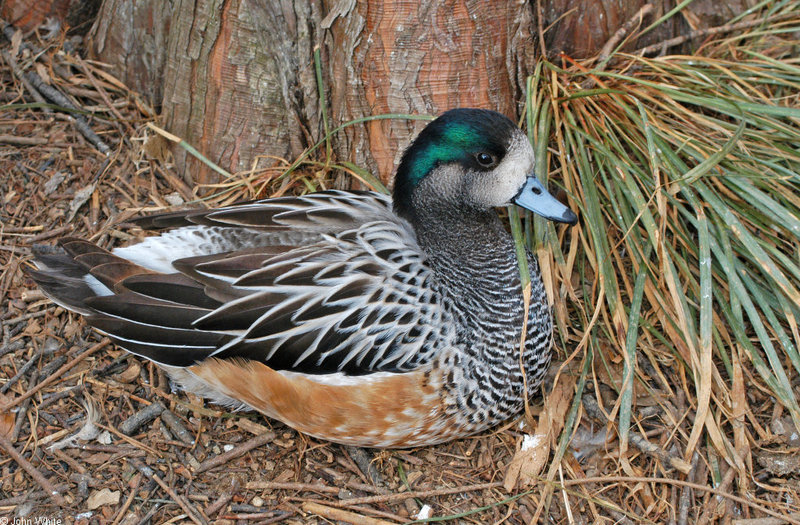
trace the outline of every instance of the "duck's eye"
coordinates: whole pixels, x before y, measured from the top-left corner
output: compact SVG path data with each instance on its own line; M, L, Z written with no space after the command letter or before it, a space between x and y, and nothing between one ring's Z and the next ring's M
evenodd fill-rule
M493 167L496 163L496 158L492 154L485 152L481 152L476 155L476 159L479 164L483 167Z

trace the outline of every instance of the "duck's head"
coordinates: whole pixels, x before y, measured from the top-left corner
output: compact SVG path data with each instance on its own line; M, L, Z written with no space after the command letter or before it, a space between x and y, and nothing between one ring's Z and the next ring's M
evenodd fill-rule
M551 220L575 224L578 216L552 196L534 174L534 152L526 136L511 120L499 113L489 110L461 108L447 111L427 125L404 153L396 174L394 190L394 210L401 216L415 223L421 210L432 212L456 210L481 212L513 203Z

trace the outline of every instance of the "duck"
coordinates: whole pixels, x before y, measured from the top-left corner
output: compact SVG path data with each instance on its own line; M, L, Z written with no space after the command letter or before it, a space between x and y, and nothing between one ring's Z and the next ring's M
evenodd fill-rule
M521 413L526 397L535 393L549 365L552 345L551 313L536 256L527 252L531 288L524 349L519 350L525 316L523 294L514 243L496 210L513 204L556 222L575 224L577 215L550 193L534 173L534 151L525 134L508 117L491 110L458 107L433 119L405 150L397 167L391 196L369 191L333 190L240 203L216 209L190 209L140 217L133 222L153 234L132 245L106 250L87 240L73 237L59 239L57 248L37 249L29 275L53 302L84 317L87 323L125 350L160 365L180 387L229 408L256 410L307 435L346 445L381 448L403 448L431 445L475 434Z

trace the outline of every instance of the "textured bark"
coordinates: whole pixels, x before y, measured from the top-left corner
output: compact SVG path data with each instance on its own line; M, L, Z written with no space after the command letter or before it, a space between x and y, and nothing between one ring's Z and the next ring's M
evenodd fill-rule
M164 124L168 130L183 138L224 168L233 171L250 169L258 154L290 158L298 156L306 145L309 127L316 134L317 103L312 61L313 37L308 30L315 15L315 4L307 2L249 2L245 0L175 1L165 74L163 105ZM213 182L216 176L195 159L177 150L177 162L196 183Z
M162 99L167 48L174 0L105 0L90 32L88 43L89 52L91 56L115 65L114 73L131 89L142 95L153 105L159 105Z
M461 0L412 2L388 0L381 2L338 3L331 8L323 26L330 29L327 40L330 95L334 122L341 123L364 116L391 113L435 114L454 107L479 107L495 109L512 117L518 114L518 102L522 99L525 77L532 69L536 54L532 33L532 15L529 5L515 1L475 2ZM403 149L424 123L404 120L378 120L348 130L336 140L339 157L355 160L370 169L385 181L389 179Z
M545 36L546 47L551 58L562 52L574 58L585 58L594 56L621 26L634 16L646 4L654 5L655 10L652 16L643 21L640 28L644 28L676 6L676 0L542 0L542 8L544 16L543 27L548 27L555 23ZM723 24L737 14L756 4L758 0L694 0L679 13L639 38L627 40L621 50L630 51L661 42L692 30L711 27Z
M455 106L491 107L514 117L524 81L535 59L530 5L507 1L494 3L491 8L478 1L452 0L444 4L430 0L419 4L398 2L304 1L263 2L252 0L174 0L166 5L154 0L106 0L94 29L92 49L96 57L117 66L114 72L135 89L143 91L157 103L161 95L164 126L229 171L249 169L258 154L292 158L321 136L320 112L313 66L313 48L322 45L326 87L333 124L386 112L435 114ZM333 138L340 158L368 167L388 182L399 154L422 124L397 119L352 127ZM216 175L180 150L175 150L177 164L195 182L215 182ZM163 55L135 51L139 46L167 52Z
M332 126L367 116L389 113L436 114L458 105L494 108L512 117L519 116L525 78L532 70L540 49L536 43L537 1L501 0L490 2L459 0L409 2L401 0L106 0L93 32L94 56L117 67L115 71L128 85L147 94L162 107L163 125L230 172L249 169L261 154L292 159L322 136L319 97L314 74L313 51L317 45L322 49L323 73ZM575 57L594 55L646 0L541 0L546 43L549 53L564 52ZM332 139L338 158L366 167L388 183L400 154L424 123L401 119L376 121L349 127ZM642 46L719 22L708 13L738 12L757 0L733 0L713 11L714 0L699 0L625 49ZM191 182L217 182L218 176L177 148L176 163ZM674 6L675 0L652 0L657 13L643 23L647 24Z
M716 0L694 0L688 7L688 11L691 15L691 20L688 22L692 30L719 26L726 23L735 16L758 4L760 0L728 0L724 1Z

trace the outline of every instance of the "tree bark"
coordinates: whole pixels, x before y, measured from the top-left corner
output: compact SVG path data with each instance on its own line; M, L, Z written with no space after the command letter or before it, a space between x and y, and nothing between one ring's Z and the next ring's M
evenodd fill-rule
M24 32L32 31L38 29L45 34L53 30L56 34L65 26L71 29L70 33L85 34L97 12L100 5L100 0L5 0L0 3L0 18Z
M316 5L312 2L262 2L243 0L106 0L93 29L90 50L94 57L115 65L115 71L128 86L143 93L161 109L161 124L172 133L182 138L224 169L233 172L251 169L259 154L293 159L307 146L309 133L316 135L317 103L311 57L314 37L308 31L321 16L315 13ZM218 182L218 175L180 148L174 148L176 165L190 184Z
M229 171L249 170L259 154L290 158L298 156L308 142L306 138L309 133L317 135L317 101L311 57L314 37L307 30L319 16L315 11L316 4L305 2L249 2L245 0L216 0L197 2L186 0L176 0L164 78L163 123L169 131L181 137ZM198 183L212 182L215 176L195 159L179 151L177 161Z
M542 0L543 27L552 27L545 35L546 49L552 59L563 53L573 58L592 58L622 25L631 19L646 4L650 4L655 8L652 16L640 23L636 30L643 29L673 9L677 2L672 0ZM634 34L629 34L621 49L628 52L661 42L696 29L718 26L756 4L757 0L695 0L677 14L638 38L629 38Z
M322 47L325 87L332 125L382 112L435 114L455 106L474 106L494 108L514 117L525 78L535 59L530 6L509 0L495 3L491 8L479 2L452 0L444 4L429 0L416 5L401 2L307 1L260 2L244 0L174 0L167 4L152 0L106 0L93 30L92 51L96 58L117 65L116 73L133 88L144 91L153 100L161 99L162 124L228 171L250 170L259 154L293 158L322 136L319 96L314 74L313 52L316 45ZM396 119L351 127L333 139L339 157L365 166L388 182L397 158L421 125ZM181 150L175 150L177 166L195 183L216 182L217 175ZM151 52L136 52L137 47L150 48Z
M332 127L366 116L388 113L436 114L458 105L496 109L513 118L520 114L526 76L531 73L542 47L537 44L538 26L544 30L547 53L566 52L574 57L592 56L647 0L609 0L544 0L479 2L474 0L459 0L407 2L399 0L105 0L92 32L92 52L96 58L114 65L121 79L162 106L162 124L222 167L232 172L251 169L264 154L292 159L322 137L321 111L313 61L314 48L321 48L325 95ZM366 168L388 183L401 153L424 123L397 118L350 126L332 138L337 157ZM626 49L646 45L716 21L708 13L712 0L696 0L700 14L684 9L667 24L647 33L641 40L626 42ZM176 165L191 183L217 182L218 175L176 148ZM657 11L642 27L674 7L675 0L651 0ZM725 9L742 10L755 0L734 0ZM542 20L536 20L541 6Z
M474 2L457 0L411 3L398 0L352 3L346 9L332 10L323 22L323 29L330 29L326 38L328 73L333 121L338 124L364 116L391 113L436 114L454 107L479 107L495 109L513 118L517 115L524 88L525 77L532 71L536 54L530 5L514 1ZM353 159L388 181L401 153L424 123L399 119L373 121L363 126L348 128L336 141L339 158Z
M124 81L130 89L140 94L154 106L162 104L164 81L164 75L173 9L175 0L104 0L88 38L87 46L91 55L115 66L114 74Z

